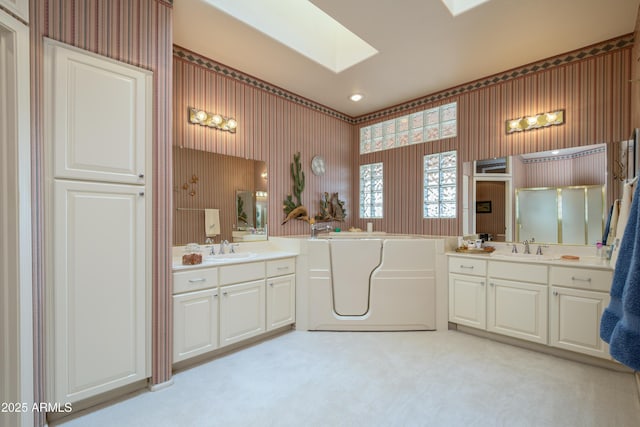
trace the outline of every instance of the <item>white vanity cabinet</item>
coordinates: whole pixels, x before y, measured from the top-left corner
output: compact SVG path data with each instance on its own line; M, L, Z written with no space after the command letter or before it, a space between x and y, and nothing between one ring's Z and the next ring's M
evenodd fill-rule
M547 266L540 264L531 264L489 261L488 266L487 323L487 330L493 332L543 344L547 344L548 315L547 308Z
M222 265L214 267L196 267L174 272L174 340L173 363L179 362L254 337L295 322L295 256L277 259Z
M220 267L221 296L220 301L220 347L225 346L260 334L266 331L266 317L265 262L254 262L250 263L225 266Z
M214 350L218 347L218 317L219 307L218 300L219 296L218 287L218 273L217 268L208 268L174 273L174 293L173 297L174 319L174 341L173 362L179 362L198 355Z
M487 262L483 260L461 257L452 257L449 258L449 320L454 323L482 329L486 329L486 276Z
M267 272L266 303L266 324L267 330L272 330L295 322L295 258L287 258L287 259L268 261L266 265Z
M612 280L612 272L607 270L585 269L551 266L550 271L550 344L553 346L602 358L610 359L608 346L599 336L601 316L610 299L609 292Z

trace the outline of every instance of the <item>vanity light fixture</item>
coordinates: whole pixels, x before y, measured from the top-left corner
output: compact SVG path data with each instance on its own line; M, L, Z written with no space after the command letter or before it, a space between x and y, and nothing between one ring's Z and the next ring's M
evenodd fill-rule
M190 123L196 124L234 133L236 132L237 122L235 119L225 117L219 114L215 114L207 112L206 111L190 107L188 110L188 119Z
M523 117L515 119L506 120L506 134L517 132L555 125L560 125L564 123L564 110L556 110L556 111L538 114L536 115Z

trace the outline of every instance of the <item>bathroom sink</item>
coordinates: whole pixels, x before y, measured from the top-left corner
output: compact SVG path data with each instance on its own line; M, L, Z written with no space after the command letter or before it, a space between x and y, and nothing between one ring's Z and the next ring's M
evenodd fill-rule
M208 263L216 263L230 261L238 261L250 259L255 258L258 254L251 252L242 252L240 253L233 253L221 254L210 256L208 256L203 259L203 262Z
M539 261L546 260L550 260L554 259L554 255L548 255L544 254L540 255L536 254L514 253L506 252L493 252L490 256L493 258L513 260L541 260Z

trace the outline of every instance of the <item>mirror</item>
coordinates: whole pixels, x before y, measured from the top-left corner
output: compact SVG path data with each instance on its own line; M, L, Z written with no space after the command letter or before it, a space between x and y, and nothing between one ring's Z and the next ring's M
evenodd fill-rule
M472 177L471 188L467 195L472 212L468 217L468 230L481 235L485 240L506 241L520 241L534 237L539 243L595 244L601 238L606 217L605 200L607 153L606 144L593 145L492 159L480 160L464 167Z
M265 162L174 146L173 150L174 212L173 225L173 235L174 245L185 245L192 242L203 244L208 236L205 230L205 209L217 209L219 217L219 232L211 237L216 244L224 240L233 241L246 241L267 240L267 209L268 205L267 188L267 167Z

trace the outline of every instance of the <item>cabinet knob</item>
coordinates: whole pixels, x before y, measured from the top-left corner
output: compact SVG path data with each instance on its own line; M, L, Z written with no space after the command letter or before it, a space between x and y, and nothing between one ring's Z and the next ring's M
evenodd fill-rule
M142 197L146 194L143 192L139 192L139 196Z
M554 290L553 293L554 296L558 296L558 292Z
M486 282L482 281L480 282L481 286L484 286L486 284L484 283Z
M228 292L224 291L223 292L223 296L227 296L228 294Z
M139 173L138 176L140 179L144 178L144 173Z
M494 283L493 282L488 283L491 284L489 285L493 287L494 285Z
M273 287L275 285L273 283L269 283L269 286Z

